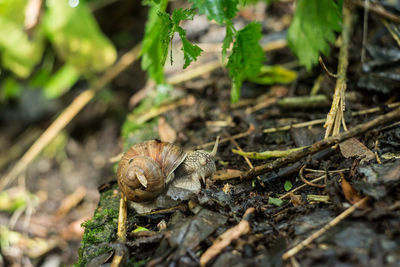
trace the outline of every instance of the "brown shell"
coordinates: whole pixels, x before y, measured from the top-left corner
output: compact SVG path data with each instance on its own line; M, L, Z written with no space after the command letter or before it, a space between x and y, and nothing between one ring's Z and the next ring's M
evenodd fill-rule
M149 201L155 198L164 190L166 185L173 176L174 171L184 160L187 154L179 147L169 143L156 140L151 140L133 146L125 153L120 162L117 171L118 183L122 191L130 201L141 202ZM147 186L145 187L139 182L134 172L142 173L146 178L147 182Z

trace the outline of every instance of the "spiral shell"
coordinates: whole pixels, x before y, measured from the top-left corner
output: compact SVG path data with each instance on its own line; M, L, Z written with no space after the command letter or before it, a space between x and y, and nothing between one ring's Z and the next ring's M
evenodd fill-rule
M187 153L179 147L169 143L156 140L151 140L133 146L125 153L120 162L117 171L118 183L122 191L129 200L136 202L142 202L151 201L164 191L166 186L173 178L175 169L185 160Z

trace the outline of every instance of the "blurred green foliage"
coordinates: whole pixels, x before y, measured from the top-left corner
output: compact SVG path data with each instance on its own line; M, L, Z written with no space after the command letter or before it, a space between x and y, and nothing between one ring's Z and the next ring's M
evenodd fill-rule
M331 0L299 0L294 15L293 20L288 31L288 43L292 50L298 57L301 64L309 70L317 63L320 53L328 55L330 51L330 47L329 44L335 42L335 32L341 31L341 14L340 10L335 2ZM341 1L338 5L341 6Z
M262 36L261 33L261 25L258 23L252 22L241 30L237 32L231 55L229 56L229 60L227 66L229 69L229 74L232 80L231 101L234 103L238 101L240 97L240 91L242 83L246 78L254 77L258 75L265 57L264 53L259 43Z
M37 24L33 29L27 29L25 20L30 0L2 0L0 4L0 54L1 64L0 68L1 82L0 102L5 102L11 98L18 98L26 88L40 88L46 99L58 98L66 92L81 78L90 78L95 73L103 71L115 62L117 54L115 47L101 31L87 3L96 4L96 0L78 0L72 1L44 0ZM183 68L187 67L200 56L202 50L186 38L186 30L180 26L182 21L192 19L197 14L204 14L209 19L226 28L226 35L222 44L222 59L224 63L230 47L229 59L226 65L232 80L231 101L235 102L239 99L242 82L246 80L262 84L287 83L294 79L295 74L282 68L262 66L266 58L259 43L262 36L262 26L256 22L251 22L241 30L234 29L233 20L241 7L247 4L254 4L258 0L188 0L189 5L187 9L178 8L167 14L168 0L148 0L143 3L150 6L141 53L142 67L159 86L166 86L163 66L168 56L169 48L176 33L181 39L184 58ZM299 0L288 33L288 43L293 52L298 56L300 63L309 70L317 63L320 53L329 54L330 43L335 40L336 32L340 31L342 0ZM156 106L163 97L155 97ZM265 0L268 4L275 1Z
M188 9L174 9L171 16L164 11L168 0L154 1L149 0L148 3L151 7L144 37L143 55L144 59L142 63L143 68L148 71L150 77L159 84L164 83L163 68L168 52L169 47L175 32L179 33L182 43L182 49L185 58L184 69L200 55L201 49L187 40L184 29L178 25L183 20L192 19L195 14L205 14L208 19L226 27L226 34L222 46L222 59L224 63L228 48L234 43L226 66L229 70L229 74L232 80L231 97L232 102L238 101L240 97L240 88L244 80L257 81L264 84L281 83L286 83L292 80L293 75L278 69L263 69L264 72L273 72L279 76L271 77L264 75L263 79L259 79L262 63L266 58L259 43L261 36L261 25L253 21L238 32L235 28L232 21L237 15L238 9L248 4L254 4L262 0L188 0L193 5ZM330 45L335 39L335 33L340 31L342 0L337 1L329 0L299 0L296 9L293 20L287 36L290 47L300 60L300 64L304 66L309 70L317 63L320 53L328 54ZM276 0L263 0L269 5Z
M28 86L41 87L46 98L50 99L59 97L73 86L80 77L102 71L115 62L117 53L113 45L101 31L93 15L84 2L76 1L71 7L72 1L43 0L43 14L39 15L38 24L31 30L26 28L25 15L28 9L33 8L28 5L29 0L5 0L0 2L0 47L1 69L6 69L10 72L1 72L3 82L1 84L2 91L1 98L3 102L10 98L17 98L25 87L22 82L28 80ZM55 70L54 63L56 59L60 60L65 63ZM51 48L45 48L47 42L51 43ZM36 69L40 63L40 68Z

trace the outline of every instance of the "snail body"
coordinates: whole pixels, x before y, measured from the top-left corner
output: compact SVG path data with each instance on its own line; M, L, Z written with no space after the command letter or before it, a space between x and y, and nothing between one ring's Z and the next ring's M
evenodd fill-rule
M133 146L124 154L118 166L117 175L119 187L125 196L140 207L147 207L144 212L151 210L155 206L162 206L166 199L181 200L185 200L189 198L191 194L200 192L201 187L201 180L204 182L206 177L211 177L216 170L214 160L218 144L217 141L211 154L202 150L198 150L191 152L187 152L178 146L170 143L157 140L150 140Z

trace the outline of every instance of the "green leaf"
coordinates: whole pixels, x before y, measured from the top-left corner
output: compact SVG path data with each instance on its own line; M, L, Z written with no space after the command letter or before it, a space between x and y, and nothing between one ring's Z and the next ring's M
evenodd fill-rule
M237 102L240 96L240 89L243 81L247 78L257 76L264 60L265 56L261 46L259 45L259 41L261 38L261 25L253 21L244 28L236 33L235 41L233 47L232 53L229 57L229 60L227 66L229 69L229 74L233 82L231 92L231 100L233 103Z
M64 94L66 92L79 80L80 74L75 68L75 67L69 64L65 64L54 74L52 75L43 89L44 96L48 99L52 99L57 98Z
M182 50L184 53L184 58L185 62L183 67L184 69L189 66L191 62L196 61L197 58L201 53L203 51L199 46L191 44L186 38L186 32L179 31L179 34L182 40Z
M144 231L148 231L150 230L146 228L141 226L138 226L134 231L133 229L133 233L135 233Z
M335 31L341 31L341 15L335 2L331 0L299 0L294 14L293 20L288 31L288 35L287 37L289 46L299 59L300 63L310 70L313 65L317 63L320 53L329 54L330 50L329 43L333 43L335 40Z
M158 14L161 20L160 41L162 55L161 62L162 66L164 65L168 54L169 46L170 45L175 32L174 28L174 24L170 17L167 13L163 12L159 12ZM172 63L172 55L171 57L171 65Z
M184 54L184 58L185 62L183 67L184 69L189 66L191 62L196 61L198 56L200 55L203 50L198 46L190 43L187 39L186 36L186 32L183 28L179 26L179 23L183 20L193 19L195 12L193 9L175 9L172 15L172 20L174 24L175 31L178 32L179 35L182 41L182 50Z
M194 10L188 9L175 9L171 17L164 12L158 12L161 19L162 26L162 30L160 31L162 50L162 64L164 64L168 53L168 48L170 44L175 32L179 32L178 33L182 41L182 50L184 54L184 58L185 60L183 68L185 68L190 65L191 62L195 61L202 51L202 49L196 45L191 44L186 37L186 31L181 27L179 25L182 20L189 19L193 19L194 14L195 14ZM172 61L172 55L171 57L171 63Z
M287 191L291 190L293 186L291 182L287 180L286 179L284 186L285 191Z
M236 31L231 21L230 21L226 23L226 34L223 42L222 49L222 62L225 62L225 59L227 50L230 46L233 41L234 35Z
M278 65L274 66L263 65L260 70L260 72L258 76L250 78L248 80L254 83L267 85L279 83L284 84L290 83L297 77L297 73L294 71L290 70Z
M168 2L167 0L163 0L158 4L150 3L149 16L146 24L145 33L142 43L142 47L141 54L142 55L141 66L143 70L147 71L148 75L158 84L161 84L165 82L163 63L165 62L166 54L164 59L163 51L168 51L168 42L165 49L165 43L162 43L162 36L167 32L168 34L169 25L165 25L165 23L159 13L165 11ZM167 15L168 19L170 17Z
M39 25L35 30L30 38L28 36L24 29L24 11L28 0L14 0L12 1L0 1L0 50L2 65L6 68L10 70L16 75L22 78L28 77L31 73L34 67L41 59L44 46L44 37L42 27Z
M195 11L192 9L184 9L180 8L174 10L172 15L171 17L173 22L175 26L179 26L179 23L183 20L188 20L188 19L192 20L195 14Z
M277 198L269 197L268 202L268 204L274 205L279 207L280 206L285 202L281 199Z
M237 13L238 0L188 0L193 3L193 7L198 9L199 14L205 14L209 20L215 20L218 24L222 24L235 17Z
M117 54L113 45L105 35L101 31L95 19L88 8L86 7L85 3L81 1L79 5L75 7L71 7L67 1L60 1L50 0L45 2L47 3L47 8L44 20L45 27L47 35L58 54L62 59L71 64L80 72L87 73L102 71L115 62Z

